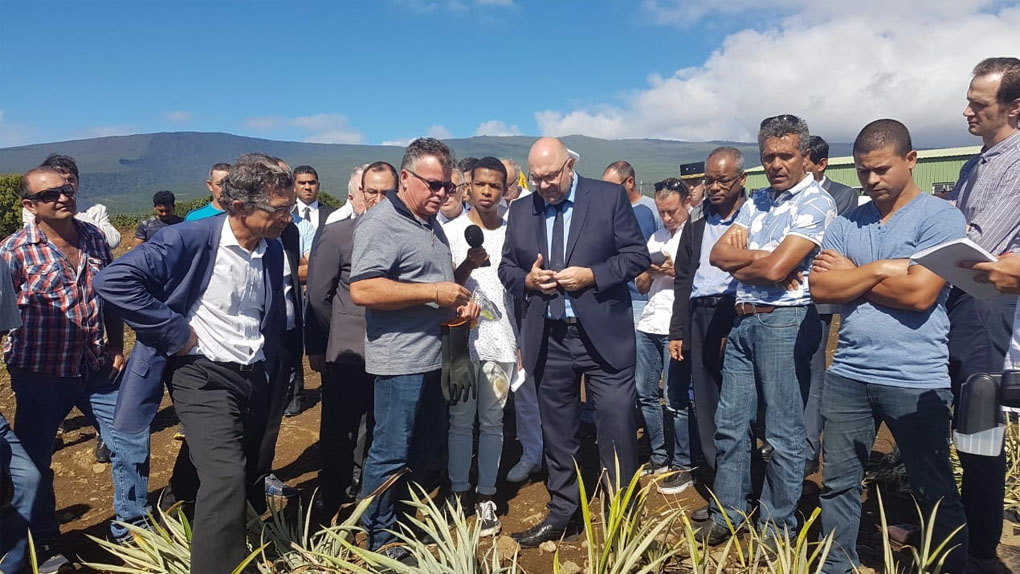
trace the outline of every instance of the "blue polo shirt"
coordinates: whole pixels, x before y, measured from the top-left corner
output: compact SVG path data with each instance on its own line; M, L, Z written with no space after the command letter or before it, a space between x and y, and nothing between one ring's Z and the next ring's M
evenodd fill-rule
M885 307L863 298L839 305L841 320L836 351L830 371L841 376L862 382L909 388L947 388L951 385L948 370L948 346L949 320L945 305L949 289L947 285L941 292L935 305L922 312ZM882 259L904 259L921 250L966 236L966 224L962 213L949 202L922 193L883 223L877 208L870 202L836 219L826 231L822 249L831 249L845 255L858 266Z
M204 206L188 213L185 218L185 221L194 221L218 215L224 213L224 211L216 208L211 202Z

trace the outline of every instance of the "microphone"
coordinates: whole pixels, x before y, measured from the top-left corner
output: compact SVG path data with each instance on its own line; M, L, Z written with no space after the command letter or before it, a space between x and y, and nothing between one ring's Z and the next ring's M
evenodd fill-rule
M484 240L484 236L481 228L477 225L470 225L465 229L464 236L468 244L472 248L478 248L482 247ZM491 264L488 260L481 266L490 266Z

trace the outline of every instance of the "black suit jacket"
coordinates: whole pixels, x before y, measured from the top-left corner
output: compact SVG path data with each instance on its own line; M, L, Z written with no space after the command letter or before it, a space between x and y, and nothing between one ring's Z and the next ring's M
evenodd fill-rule
M364 346L366 327L364 308L353 304L350 297L350 275L352 259L354 232L358 219L348 219L325 226L321 236L314 244L310 257L306 284L308 304L305 326L306 347L308 354L324 354L326 362L364 364Z
M830 194L836 205L837 215L842 215L852 209L857 207L858 194L856 190L850 187L830 179L826 178L822 185L823 189Z
M700 256L706 222L706 218L702 217L694 221L690 221L682 230L674 263L674 302L669 331L669 340L687 340L689 329L690 296L693 288L693 279L700 265Z
M650 257L631 205L622 186L576 176L578 180L565 247L565 265L591 268L596 285L568 295L574 313L598 356L613 369L619 370L634 366L636 353L632 307L627 283L650 266ZM514 297L524 303L521 335L523 365L528 372L534 373L543 344L548 298L525 289L525 278L540 252L548 268L549 259L544 200L539 193L532 193L530 198L513 202L509 208L507 233L498 272L501 282Z
M326 218L335 211L335 209L320 202L319 208L318 221L319 223L314 234L312 246L314 247L316 241L320 238L324 231Z
M296 312L296 324L295 329L298 340L284 340L283 344L288 344L300 353L302 348L303 318L303 311L304 300L300 283L298 279L298 268L301 255L300 244L300 234L295 223L290 223L285 229L280 238L289 264L293 287L290 291L291 301Z

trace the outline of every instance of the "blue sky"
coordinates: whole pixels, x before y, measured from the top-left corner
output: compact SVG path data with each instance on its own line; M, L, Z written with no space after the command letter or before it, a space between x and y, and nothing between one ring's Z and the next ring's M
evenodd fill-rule
M977 0L962 9L955 0L903 0L902 10L890 10L882 0L860 0L852 13L806 0L701 0L589 1L459 0L182 2L0 1L0 147L104 135L166 131L217 131L276 139L338 143L402 142L419 135L466 137L478 134L564 135L577 132L600 137L654 137L695 140L751 138L761 116L784 112L799 113L836 141L848 141L867 120L884 115L901 118L935 144L970 144L959 113L971 66L986 55L1020 55L1014 34L1020 21L1018 3Z

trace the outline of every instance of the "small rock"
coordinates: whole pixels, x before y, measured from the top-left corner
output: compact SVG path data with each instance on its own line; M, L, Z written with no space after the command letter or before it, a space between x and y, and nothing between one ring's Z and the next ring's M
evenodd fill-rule
M519 552L520 548L519 544L512 538L504 535L497 538L495 542L496 551L502 560L512 560L515 555Z
M539 550L546 552L556 552L556 544L551 541L545 541L539 545Z
M560 565L560 572L563 574L578 574L582 571L581 567L572 561L566 561Z
M100 463L96 463L92 465L92 471L96 474L101 474L105 471L106 467L106 465Z

